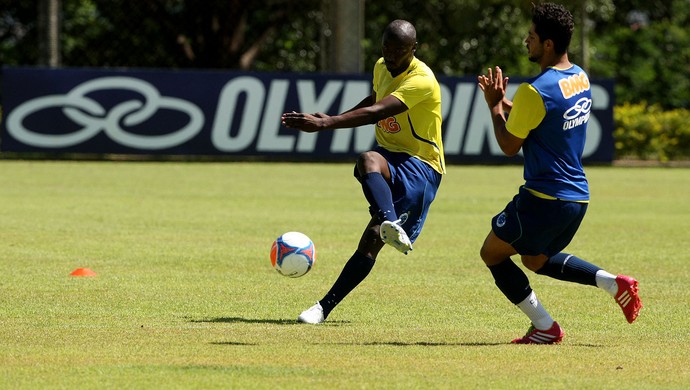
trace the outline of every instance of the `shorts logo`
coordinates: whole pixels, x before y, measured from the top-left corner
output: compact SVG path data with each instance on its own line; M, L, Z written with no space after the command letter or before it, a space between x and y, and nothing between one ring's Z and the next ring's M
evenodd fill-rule
M505 225L507 217L506 216L505 212L502 212L498 217L496 223L497 227L502 227Z
M405 212L398 217L400 221L400 225L404 225L408 219L409 217L409 212Z

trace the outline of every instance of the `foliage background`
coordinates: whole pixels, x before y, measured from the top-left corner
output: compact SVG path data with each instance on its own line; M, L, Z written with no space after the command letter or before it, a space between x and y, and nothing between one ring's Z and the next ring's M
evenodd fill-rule
M195 0L62 0L61 62L63 66L239 69L251 71L310 72L329 72L328 55L337 21L328 15L335 0L207 0L201 5ZM617 105L638 104L644 114L679 109L682 116L690 107L690 18L690 0L561 0L576 17L576 29L570 51L571 60L585 67L593 78L614 78ZM401 18L413 21L418 31L419 48L416 54L440 74L460 76L478 74L488 66L499 65L511 76L532 76L537 68L526 59L524 41L530 22L531 0L391 0L386 2L364 1L364 35L361 43L364 53L364 71L369 73L378 57L381 31L390 20ZM41 31L36 4L46 0L0 0L0 65L41 65L40 41ZM632 150L616 150L621 155L635 155ZM690 157L690 151L683 149L679 156ZM688 139L680 139L677 144L686 145ZM661 159L659 153L647 157Z

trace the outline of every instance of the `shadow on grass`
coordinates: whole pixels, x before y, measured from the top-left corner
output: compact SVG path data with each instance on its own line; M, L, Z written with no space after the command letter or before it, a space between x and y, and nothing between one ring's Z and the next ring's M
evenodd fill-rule
M427 342L423 341L411 342L405 342L397 341L391 342L376 341L372 342L322 343L309 343L312 345L329 345L352 346L383 346L406 347L483 347L500 346L513 345L509 342ZM216 345L239 346L257 346L261 344L257 343L229 342L212 342L209 344ZM582 344L574 344L573 347L601 348L606 347L602 345ZM529 346L532 347L547 347L551 348L559 346L545 346Z
M215 345L234 346L257 346L261 344L257 343L236 342L235 342L230 341L226 342L212 342L208 344Z
M496 346L509 344L510 343L474 342L424 342L426 341L409 342L393 341L391 342L375 341L373 342L349 343L328 343L331 345L351 345L374 346L388 346L411 347L437 347L460 346Z
M361 342L352 342L334 343L330 342L318 343L310 343L314 345L344 345L377 346L412 347L451 347L455 346L474 347L483 347L513 345L509 342L439 342L417 341L406 342L402 341L365 341ZM257 324L291 325L306 326L311 326L299 323L293 319L258 319L238 317L219 317L210 319L190 320L193 323L234 323ZM241 346L258 346L260 343L229 342L211 342L212 345ZM350 323L349 321L329 321L318 325L319 327L338 326L346 325ZM592 344L584 343L568 344L568 346L593 348L601 348L606 347L603 345Z
M450 346L459 346L476 347L495 346L514 345L510 342L427 342L423 341L413 342L403 342L399 341L387 342L376 341L374 342L350 343L336 343L333 345L352 345L375 346L398 346L402 347L415 346L441 347ZM577 343L568 345L569 346L581 347L598 348L605 347L602 345ZM542 347L558 347L558 345L545 345ZM538 345L534 345L533 347L541 347Z
M421 341L417 342L363 342L333 343L320 343L318 342L309 344L314 345L329 345L352 346L388 346L411 347L451 347L455 346L474 347L496 346L510 344L508 343L498 343L476 342L457 343L441 342L428 342ZM251 343L227 341L228 342L211 342L210 344L214 345L237 346L257 346L261 344L257 343Z
M304 324L300 324L294 319L255 319L239 317L219 317L215 318L198 320L192 320L189 322L198 323L236 323L259 324L293 325L298 325L305 326ZM320 326L338 326L348 324L348 321L330 321L319 325Z

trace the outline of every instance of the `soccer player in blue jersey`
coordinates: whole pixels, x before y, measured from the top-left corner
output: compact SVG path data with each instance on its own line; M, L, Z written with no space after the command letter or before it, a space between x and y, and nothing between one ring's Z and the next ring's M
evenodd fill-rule
M403 20L395 20L386 27L382 39L382 58L376 62L373 73L373 92L353 108L339 115L331 116L322 113L310 114L293 112L283 114L282 122L285 126L311 132L341 128L351 128L374 123L377 145L373 150L360 154L353 173L359 181L370 207L371 218L361 237L357 248L332 287L322 299L298 316L298 322L314 324L323 322L336 305L360 283L364 280L373 267L379 252L386 243L406 254L412 250L412 245L421 231L431 204L439 187L445 168L441 131L441 90L433 72L414 55L417 47L416 30L412 24Z
M638 282L629 276L621 275L616 276L582 259L561 251L568 245L578 229L588 207L589 197L588 183L581 162L592 99L588 76L581 68L569 61L567 51L574 27L573 17L564 7L551 3L534 6L531 28L525 41L530 61L540 64L541 73L518 87L512 102L505 97L508 80L498 66L477 78L490 110L496 139L505 155L513 156L522 149L524 160L524 184L506 208L492 219L492 229L484 241L480 255L492 274L497 286L507 298L529 317L532 324L525 335L511 342L519 344L557 344L564 338L564 332L542 305L531 288L526 274L511 260L511 256L519 254L524 267L539 274L566 281L599 287L614 297L629 323L635 321L642 306L638 293Z

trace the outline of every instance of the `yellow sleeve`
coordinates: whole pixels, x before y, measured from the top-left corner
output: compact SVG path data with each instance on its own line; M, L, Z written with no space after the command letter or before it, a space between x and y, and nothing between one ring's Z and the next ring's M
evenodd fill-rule
M545 104L541 96L532 85L523 82L518 88L513 99L513 106L508 117L506 128L509 132L519 138L524 139L528 136L529 132L538 126L544 118L546 114Z
M396 90L390 94L394 96L400 100L408 109L413 107L419 103L430 98L432 96L434 88L434 80L421 74L416 74L405 79Z
M385 69L384 61L381 57L376 63L374 67L373 74L373 81L372 79L373 86L373 90L376 94L377 95L377 99L380 100L379 94L377 90L379 82L381 70L382 68Z

